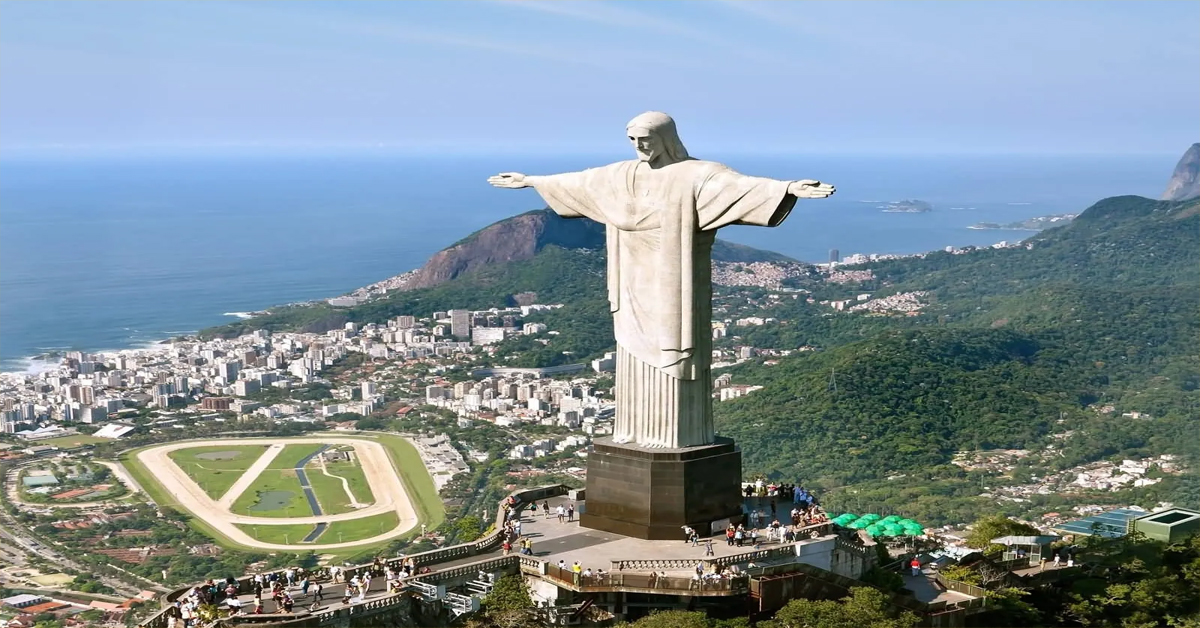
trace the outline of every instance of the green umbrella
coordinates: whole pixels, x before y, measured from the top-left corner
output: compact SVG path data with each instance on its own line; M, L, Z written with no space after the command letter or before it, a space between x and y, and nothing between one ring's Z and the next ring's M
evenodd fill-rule
M920 525L916 526L905 526L904 530L906 534L914 536L918 536L924 534L924 529Z
M884 518L883 521L889 523L894 523L900 521L901 517L895 515L891 515Z
M853 513L846 512L842 514L837 517L839 519L844 519L850 521L856 520L859 517Z
M882 518L879 514L870 513L861 516L860 519L864 519L873 522L878 521Z
M896 522L903 526L917 525L917 522L911 519L902 519Z

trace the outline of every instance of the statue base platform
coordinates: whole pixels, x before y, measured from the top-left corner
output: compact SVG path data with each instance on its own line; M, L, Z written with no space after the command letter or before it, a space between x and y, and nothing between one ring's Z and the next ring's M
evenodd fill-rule
M636 538L652 540L683 540L682 526L691 525L702 537L723 531L730 522L737 523L742 519L741 454L732 439L718 437L713 445L673 449L652 449L614 443L610 438L596 439L588 458L585 508L580 517L580 526Z

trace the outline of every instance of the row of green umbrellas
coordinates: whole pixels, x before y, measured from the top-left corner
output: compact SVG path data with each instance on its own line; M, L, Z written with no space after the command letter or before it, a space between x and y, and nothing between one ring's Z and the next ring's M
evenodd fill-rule
M918 536L924 534L924 528L914 520L892 515L885 517L872 513L859 516L852 513L844 513L831 520L838 525L857 530L864 530L872 537Z

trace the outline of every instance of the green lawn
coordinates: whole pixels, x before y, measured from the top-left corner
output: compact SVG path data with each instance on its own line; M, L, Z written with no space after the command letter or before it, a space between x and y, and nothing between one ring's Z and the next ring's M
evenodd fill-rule
M284 449L271 463L267 469L294 469L297 464L306 457L312 454L323 446L320 444L306 444L300 444L286 445Z
M350 542L373 537L387 532L395 528L399 523L398 515L393 511L356 520L333 522L326 529L313 543L315 549L322 545ZM259 541L283 544L297 544L316 527L311 524L281 525L269 525L237 524L238 528ZM360 553L362 548L354 548L353 553Z
M111 442L111 439L107 439L84 434L72 435L48 439L36 442L36 444L46 444L61 448L69 448L87 444L102 443Z
M278 544L297 544L316 528L314 524L261 525L247 524L235 524L242 531L259 541Z
M238 497L231 507L231 511L237 514L259 517L270 517L279 518L313 516L311 508L305 496L294 470L290 469L266 469L259 475L254 484Z
M387 448L394 467L398 470L407 493L414 506L419 522L427 525L431 531L444 521L445 515L444 507L432 479L424 465L415 447L401 436L397 435L371 432L363 434L364 437L381 443ZM412 533L419 534L419 529Z
M414 447L398 435L375 433L338 434L338 437L352 437L379 442L388 448L393 464L400 472L402 480L417 512L419 523L425 523L430 530L441 524L445 516L443 507L432 480ZM137 482L142 486L153 501L162 506L181 509L175 498L158 484L152 472L144 467L136 457L142 448L121 453L119 459ZM332 560L339 562L350 559L369 561L374 552L389 544L391 540L328 552ZM235 543L201 520L194 518L189 518L189 525L199 532L211 538L224 547L241 551L261 553L261 549ZM278 529L290 527L296 529L301 539L311 531L311 526L259 526L260 539L267 541L262 535L268 527ZM419 533L419 524L415 529L398 538L410 537ZM278 440L264 440L264 448ZM319 549L319 545L314 545L314 549ZM286 532L290 538L291 530Z
M342 481L335 477L325 476L319 463L315 461L307 466L305 470L309 481L324 512L328 514L339 514L353 511ZM327 465L330 473L345 478L359 503L366 504L373 503L374 498L361 467L356 461L331 463Z
M387 532L399 526L399 519L397 513L393 511L359 519L333 522L317 540L318 543L329 544L354 541L373 537Z
M202 446L178 450L168 453L169 457L213 499L220 499L238 479L266 450L267 444L262 445L224 446Z

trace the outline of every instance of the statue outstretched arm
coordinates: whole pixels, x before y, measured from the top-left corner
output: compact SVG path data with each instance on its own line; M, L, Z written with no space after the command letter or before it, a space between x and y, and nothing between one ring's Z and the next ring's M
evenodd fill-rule
M834 193L834 187L814 180L787 181L744 175L724 166L719 166L710 171L698 189L697 199L698 227L703 230L717 229L732 224L774 227L781 224L791 211L798 199L823 199Z
M823 183L817 180L806 180L792 181L788 187L788 193L797 198L808 199L817 199L829 197L837 190L832 184Z
M496 187L510 189L533 187L553 211L565 218L586 217L604 224L611 222L605 214L605 208L615 205L612 200L623 186L618 185L618 180L622 183L620 163L582 171L550 175L534 176L513 172L501 173L488 178L488 183Z
M527 175L520 173L508 172L495 175L488 178L487 182L495 187L510 189L517 189L534 186L539 177Z

